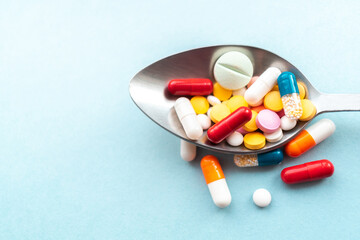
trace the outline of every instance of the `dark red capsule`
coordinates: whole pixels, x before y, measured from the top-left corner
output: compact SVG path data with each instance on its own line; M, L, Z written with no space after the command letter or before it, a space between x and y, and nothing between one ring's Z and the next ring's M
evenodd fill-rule
M211 80L210 79L198 78L192 78L190 79L175 79L171 80L168 84L168 89L171 94L176 95L189 95L193 96L200 95L208 95L212 93L213 89L213 85Z
M333 172L334 172L334 168L333 164L329 161L325 159L322 160L314 161L294 166L283 169L281 173L281 177L284 182L288 184L291 184L305 182L318 180L332 176Z
M227 137L233 132L251 120L252 114L251 110L247 107L240 107L225 118L208 129L207 134L210 141L217 144L224 140Z

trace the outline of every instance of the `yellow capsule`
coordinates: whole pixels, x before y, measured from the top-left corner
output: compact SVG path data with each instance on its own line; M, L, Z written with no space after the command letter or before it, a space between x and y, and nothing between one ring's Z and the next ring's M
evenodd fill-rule
M211 111L210 113L210 117L213 122L216 123L220 121L226 117L231 113L228 107L224 104L218 104L214 106L213 106Z
M275 112L278 112L282 110L283 108L283 104L281 99L280 92L278 91L272 91L268 93L267 93L264 98L264 104L265 108L269 109Z
M315 116L317 111L315 106L314 105L310 100L306 99L302 99L301 101L301 105L303 110L301 117L298 119L301 121L307 121L311 119Z
M253 132L257 130L258 128L256 124L256 118L258 114L256 111L252 110L251 109L252 113L252 116L251 120L244 125L243 124L243 129L248 132Z
M203 96L195 96L191 98L190 102L192 105L194 109L197 114L204 114L208 111L209 107L209 103L205 97Z
M265 136L259 132L254 132L250 133L247 133L244 137L244 144L246 148L253 150L255 150L263 148L265 146L266 142Z
M222 87L219 83L215 83L213 89L213 95L216 97L221 101L222 101L226 100L230 98L232 94L232 90L228 90Z
M226 106L231 110L229 111L233 112L237 109L244 106L244 107L248 107L248 105L243 96L238 95L231 97L228 101L227 99Z

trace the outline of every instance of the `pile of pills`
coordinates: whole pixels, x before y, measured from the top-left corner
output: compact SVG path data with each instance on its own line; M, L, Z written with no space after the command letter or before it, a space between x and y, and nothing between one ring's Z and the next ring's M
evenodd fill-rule
M310 121L316 114L316 108L308 98L308 91L306 85L300 81L296 81L295 75L290 72L283 72L275 67L269 67L259 76L253 76L253 66L251 60L243 53L232 51L224 54L216 61L213 70L215 81L214 85L210 79L199 78L183 79L172 79L168 85L168 90L171 94L179 96L174 105L175 111L182 125L186 135L191 140L197 140L203 135L203 131L207 129L207 138L215 144L225 141L230 145L235 147L243 144L248 149L257 150L263 148L267 142L271 143L280 141L283 137L283 131L288 131L294 128L298 121ZM291 157L298 157L332 135L336 128L334 123L328 119L322 119L304 130L285 146L285 153ZM212 198L216 206L223 208L231 204L231 195L218 159L214 156L208 155L201 160L201 167ZM334 173L334 167L330 161L324 159L282 169L281 178L286 184L291 184L316 180L329 177ZM235 155L234 162L236 166L241 167L267 166L282 163L284 156L282 149L277 149L273 151L261 154ZM180 156L187 161L191 161L196 158L196 146L190 142L181 139ZM253 195L253 202L260 207L267 207L271 201L271 193L265 189L257 189Z
M215 62L213 73L216 81L214 85L210 79L195 78L189 79L174 79L169 82L168 89L171 94L182 96L191 96L191 98L181 97L175 102L175 110L188 138L192 140L198 140L202 135L204 130L207 130L208 139L213 143L217 144L225 140L230 145L235 147L243 144L246 148L254 150L263 148L267 142L279 142L283 137L283 131L288 131L294 128L298 121L308 121L316 115L316 108L307 97L307 86L302 82L297 82L294 74L290 72L283 72L275 67L269 67L259 76L253 76L253 66L250 59L243 53L232 51L224 54Z

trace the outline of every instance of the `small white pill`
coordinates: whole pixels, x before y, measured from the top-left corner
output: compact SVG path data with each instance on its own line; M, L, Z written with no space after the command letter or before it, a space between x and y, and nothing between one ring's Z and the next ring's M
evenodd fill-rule
M231 90L236 90L246 86L250 80L253 74L253 66L251 60L244 54L240 52L236 51L231 51L222 55L216 62L214 66L214 76L216 80L223 88Z
M211 120L210 119L207 115L203 114L198 114L197 117L197 119L204 131L205 130L207 129L210 128L211 124Z
M275 132L271 133L264 133L264 135L267 141L270 142L276 142L280 141L283 137L283 132L281 128L278 128Z
M255 204L259 207L264 207L268 206L271 202L272 198L271 199L271 195L269 191L263 188L259 188L261 189L257 189L253 194L253 200Z
M291 130L292 129L296 126L297 122L297 120L288 118L288 117L284 115L285 116L281 117L281 129L285 131Z
M244 97L244 95L247 89L245 88L247 87L244 87L233 91L233 96L235 96L239 95Z
M181 139L180 142L180 156L181 156L183 160L187 161L191 161L195 159L196 155L196 145L195 145L191 143Z
M221 102L218 98L212 95L210 95L207 97L207 101L213 106L217 104L220 104Z
M212 107L210 107L207 112L207 115L210 119L210 113L212 109Z
M243 142L243 135L240 133L236 131L234 132L226 138L227 143L232 146L240 146Z

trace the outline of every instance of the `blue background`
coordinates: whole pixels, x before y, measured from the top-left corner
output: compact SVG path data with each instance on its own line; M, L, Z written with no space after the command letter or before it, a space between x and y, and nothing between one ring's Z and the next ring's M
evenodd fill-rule
M311 151L296 159L287 159L279 166L248 169L237 169L232 161L221 160L234 201L227 209L219 209L212 202L199 165L200 157L211 152L200 151L197 159L190 164L179 157L179 140L147 118L132 102L128 92L129 81L141 69L163 57L194 48L224 44L241 44L261 47L282 56L300 69L318 90L331 93L360 93L359 81L360 47L360 1L311 1L300 3L293 1L195 1L64 1L0 1L0 217L0 239L239 239L360 239L359 221L360 209L359 113L332 113L319 116L331 118L338 125L335 134ZM284 167L324 158L331 160L335 166L334 176L323 181L287 187L280 179L280 172ZM269 207L262 209L255 207L251 198L253 191L262 186L272 193L273 201Z

